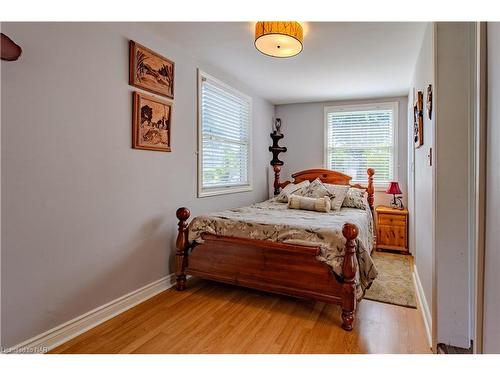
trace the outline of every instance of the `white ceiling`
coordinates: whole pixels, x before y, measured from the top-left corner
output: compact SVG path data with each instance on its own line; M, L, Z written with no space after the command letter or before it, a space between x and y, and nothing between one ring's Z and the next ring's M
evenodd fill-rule
M304 49L299 55L291 58L279 59L266 56L257 51L254 46L253 35L254 23L248 22L221 23L217 22L167 22L163 23L148 23L147 27L156 33L189 51L193 57L206 62L230 74L252 88L258 94L275 104L382 97L407 95L412 73L423 36L426 23L364 23L310 22L304 23Z

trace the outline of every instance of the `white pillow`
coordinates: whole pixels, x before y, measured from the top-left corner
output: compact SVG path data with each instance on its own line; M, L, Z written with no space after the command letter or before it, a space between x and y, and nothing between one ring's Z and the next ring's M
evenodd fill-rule
M312 210L310 211L326 212L326 213L330 212L331 206L331 199L327 196L320 198L305 197L291 194L289 198L288 204L288 208L293 209Z
M296 184L290 183L284 187L276 198L277 202L287 203L290 195L294 194L298 195L302 195L303 193L311 183L307 180L306 180Z
M331 208L333 211L337 211L341 209L343 203L348 191L350 187L349 185L324 184L325 186L328 190L331 195Z

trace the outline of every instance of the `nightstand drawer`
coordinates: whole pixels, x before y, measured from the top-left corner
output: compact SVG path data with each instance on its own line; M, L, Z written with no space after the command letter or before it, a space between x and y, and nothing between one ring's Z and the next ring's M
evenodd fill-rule
M378 217L378 223L379 225L398 226L406 226L406 216L402 215L381 214L379 212Z
M377 242L378 246L383 248L385 246L390 249L393 248L406 249L407 245L406 231L406 227L402 226L390 226L380 225L377 229Z

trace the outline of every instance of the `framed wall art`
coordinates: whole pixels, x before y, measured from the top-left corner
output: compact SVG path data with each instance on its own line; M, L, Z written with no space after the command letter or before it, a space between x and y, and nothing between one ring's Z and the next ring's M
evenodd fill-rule
M152 96L143 94L135 91L133 94L132 148L138 149L171 152L171 127L172 103L162 99Z
M427 95L426 104L427 112L429 120L433 119L432 118L433 104L433 97L432 86L433 85L429 84L427 90Z
M133 41L129 41L129 84L156 94L172 99L174 98L174 62L139 44Z
M414 142L416 149L422 146L424 141L423 126L423 95L422 91L418 91L414 106Z

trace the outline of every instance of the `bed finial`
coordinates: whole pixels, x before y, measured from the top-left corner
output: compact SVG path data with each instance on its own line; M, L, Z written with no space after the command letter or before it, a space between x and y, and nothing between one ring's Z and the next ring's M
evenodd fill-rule
M188 234L188 226L187 221L190 216L190 210L185 207L182 207L176 210L176 216L179 221L178 226L178 233L176 243L177 250L176 255L176 289L180 291L185 290L186 284L186 271L187 261L186 253L189 247Z
M367 169L368 179L368 183L367 192L368 198L367 196L368 203L373 213L374 205L374 192L373 177L375 173L375 171L372 167Z
M342 328L348 331L353 330L354 317L356 306L356 287L355 283L356 267L356 243L355 239L357 238L359 231L356 225L349 223L345 223L342 229L342 233L346 240L344 259L342 268L343 278L342 315L342 322L343 320Z
M342 233L344 237L345 237L347 241L351 241L357 238L359 231L356 225L355 224L347 223L343 225L342 232Z
M177 209L176 213L176 217L181 221L186 221L189 219L190 215L190 211L189 209L185 207L180 207L182 208Z

